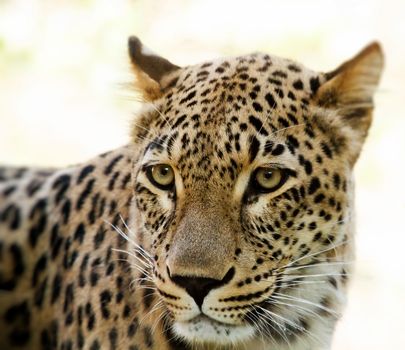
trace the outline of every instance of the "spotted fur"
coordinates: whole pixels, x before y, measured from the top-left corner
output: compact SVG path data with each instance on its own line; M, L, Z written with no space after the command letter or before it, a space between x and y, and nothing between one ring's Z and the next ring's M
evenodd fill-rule
M353 186L352 171L371 123L372 99L382 69L382 55L378 44L373 44L331 73L314 72L293 61L260 53L217 60L181 68L145 49L136 37L129 40L130 57L144 104L133 125L131 143L80 165L63 169L0 168L0 349L7 349L212 349L280 349L309 350L329 348L335 325L341 314L353 256ZM263 194L252 185L254 170L264 166L282 169L287 178L279 189ZM169 190L158 189L147 176L148 165L167 163L175 170L175 185Z

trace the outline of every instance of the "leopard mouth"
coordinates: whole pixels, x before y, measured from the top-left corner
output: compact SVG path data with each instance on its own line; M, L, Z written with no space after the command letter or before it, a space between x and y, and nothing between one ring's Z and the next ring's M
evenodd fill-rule
M174 331L180 336L186 340L191 342L224 344L233 344L248 340L254 336L254 328L250 325L232 325L215 320L208 316L201 314L188 321L184 322L178 321L174 323Z

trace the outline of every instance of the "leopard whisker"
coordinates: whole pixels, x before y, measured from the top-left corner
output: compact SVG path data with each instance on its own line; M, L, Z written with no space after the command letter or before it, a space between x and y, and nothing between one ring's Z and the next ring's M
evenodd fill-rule
M330 262L310 263L308 264L298 265L287 267L283 270L287 271L303 269L308 268L312 268L326 266L332 266L349 265L354 264L354 261L349 261L347 262L343 261L339 261L337 262L334 261Z
M317 274L301 274L303 275L297 274L284 274L284 276L292 278L302 279L312 277L320 277L339 276L350 276L353 274L347 273L326 273L322 274L321 273Z
M112 248L112 250L113 250L120 253L126 254L130 257L134 259L136 259L132 261L136 261L143 265L145 269L153 269L153 265L149 261L145 261L135 254L131 252L124 250Z
M143 276L147 276L145 277L141 277L133 279L137 282L143 283L145 282L149 282L154 283L154 281L152 277L148 275L143 274Z
M248 312L245 316L246 317L253 323L255 329L260 335L263 341L264 341L264 337L270 337L271 341L274 342L276 341L270 331L266 328L259 316L254 313L249 314ZM274 329L274 326L271 324L268 325Z
M147 277L140 277L133 279L136 281L141 283L148 282L154 282L152 278L149 276L145 276Z
M291 320L289 320L276 313L272 312L271 311L264 308L263 307L263 311L268 312L272 314L276 317L281 318L285 323L290 325L293 329L292 332L297 331L299 331L306 334L306 335L319 342L320 342L320 339L311 332L304 327L301 326Z
M143 321L148 317L155 311L160 308L163 307L163 301L161 298L153 307L153 308L146 313L142 318L139 323L142 324L143 324ZM144 296L145 298L150 296L156 293L154 292L150 292L152 293L147 294Z
M323 284L328 282L324 280L300 281L292 280L281 280L277 282L279 282L282 284L279 286L284 288L287 287L291 287L303 285L319 284Z
M307 254L288 263L284 265L273 270L275 272L279 271L288 267L289 267L299 261L324 253L343 245L346 244L352 240L350 239L346 240L345 240L333 246L314 253L308 254Z
M151 262L153 263L153 258L150 253L146 251L143 247L131 239L124 233L124 235L128 238L128 242L132 244L135 248L143 253L142 255ZM133 234L133 233L128 226L124 219L120 214L119 216L120 218L125 227L129 233ZM123 233L121 229L120 231Z
M151 263L153 264L153 259L148 252L144 250L144 248L134 241L119 228L114 225L106 220L104 220L104 222L111 226L115 231L129 243L133 246L138 253ZM128 227L125 222L125 221L120 214L120 217L126 228L128 228Z
M135 139L134 137L134 141L137 140L149 142L153 142L154 138L147 137L139 135L134 135Z
M161 112L153 102L148 101L147 104L148 105L152 107L165 121L166 122L169 124L170 128L170 130L173 130L173 126L170 122L168 118Z
M284 339L286 343L289 347L291 350L291 345L288 339L286 332L286 327L284 326L274 318L274 316L267 312L268 310L260 306L255 306L260 309L264 314L260 315L263 316L268 320L271 322L267 324L273 329ZM279 330L277 330L276 326L277 326Z
M151 262L142 260L140 257L135 254L134 254L131 252L124 250L120 249L112 248L112 250L122 253L126 254L132 257L141 263L146 267L153 269L153 264Z
M135 267L142 270L141 272L145 275L150 277L150 270L149 272L150 267L146 265L141 266L136 263L137 262L132 260L121 258L115 258L117 259L113 259L113 261L122 261L127 263L131 266L129 267ZM124 253L123 251L122 253Z
M298 127L303 126L307 125L305 124L307 123L299 123L301 124L296 124L291 126L285 127L277 130L272 133L271 136L275 136L277 134L286 130L287 130Z
M264 342L264 337L263 333L265 333L265 329L261 329L264 328L253 318L254 314L250 315L248 313L244 316L251 322L252 322L253 327L258 334L261 338L262 342Z
M156 328L157 328L160 321L163 318L164 314L168 311L164 309L163 309L159 315L158 315L153 323L152 327L151 328L151 333L154 334L156 330Z
M306 299L300 298L293 296L277 292L276 292L272 295L275 299L277 296L280 300L281 299L292 301L295 301L314 306L315 307L319 308L333 315L338 316L339 314L335 311L329 308L317 303L312 302Z
M268 303L272 305L282 305L298 309L313 315L317 317L321 320L322 320L321 316L319 314L312 310L296 304L292 304L284 302L272 297L269 297L268 301L265 301Z
M121 258L117 258L112 260L115 262L126 262L129 266L130 267L135 267L143 270L141 272L145 275L149 275L149 271L145 270L144 271L144 267L134 264L134 262L128 259Z
M140 283L136 280L132 280L130 284L129 283L129 288L145 289L154 290L158 290L155 287L147 285L142 284L142 282Z
M181 340L181 338L174 330L174 325L169 323L167 331L171 331L172 336L169 338L168 339L168 343L170 343L174 340ZM170 312L168 312L166 317L170 317Z
M154 139L159 138L159 135L155 133L153 129L149 129L145 127L138 123L135 122L137 121L133 121L132 124L133 125L138 128L140 128L148 132L148 133L152 133L154 137ZM153 141L153 139L150 140Z
M152 334L154 334L158 326L160 321L165 317L165 314L169 311L163 307L165 306L163 305L161 305L161 308L163 308L162 312L159 315L154 322L154 323L151 329Z
M129 264L130 267L133 268L137 269L140 272L145 276L150 277L150 272L146 270L142 267L138 265L134 264L133 265L133 261L129 261L128 259L116 258L118 259L114 259L114 261L123 261Z
M279 318L287 324L288 324L295 328L296 329L301 330L299 331L304 331L304 327L303 327L288 319L278 314L266 309L261 307L262 306L257 306L262 309L263 309L264 312L268 313L273 316Z
M170 130L173 130L173 125L171 124L170 123L166 116L160 111L154 103L143 98L139 98L132 96L128 96L126 97L130 100L133 100L147 106L151 107L167 122L171 128Z
M272 329L278 334L288 343L288 339L286 336L285 331L281 324L278 323L275 319L270 316L266 314L265 313L264 317L271 322L264 324L261 319L257 316L259 322L258 322L262 329L264 329L264 334L269 336L273 344L277 344L277 342L274 337L270 329L267 329L266 326L270 326L271 330Z

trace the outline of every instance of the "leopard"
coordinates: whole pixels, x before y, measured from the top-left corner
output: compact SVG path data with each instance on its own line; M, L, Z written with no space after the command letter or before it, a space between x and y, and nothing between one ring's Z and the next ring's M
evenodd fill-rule
M181 67L153 52L137 37L131 36L128 41L129 65L133 78L131 85L142 103L132 121L128 143L85 162L63 168L0 166L0 349L72 349L174 350L210 349L299 350L330 349L335 329L344 309L355 256L354 168L371 125L375 94L383 68L383 53L379 42L372 42L356 55L333 70L326 72L314 71L293 60L259 52L238 56L219 58Z

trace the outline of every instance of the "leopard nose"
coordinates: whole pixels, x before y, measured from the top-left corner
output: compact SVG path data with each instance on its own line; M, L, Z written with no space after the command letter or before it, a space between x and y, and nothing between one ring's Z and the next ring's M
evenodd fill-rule
M175 275L171 276L168 268L169 275L172 281L179 286L185 289L189 295L193 298L200 309L203 303L204 299L212 289L218 288L230 282L233 277L235 273L235 270L232 266L221 280L210 278L203 277L185 276Z

